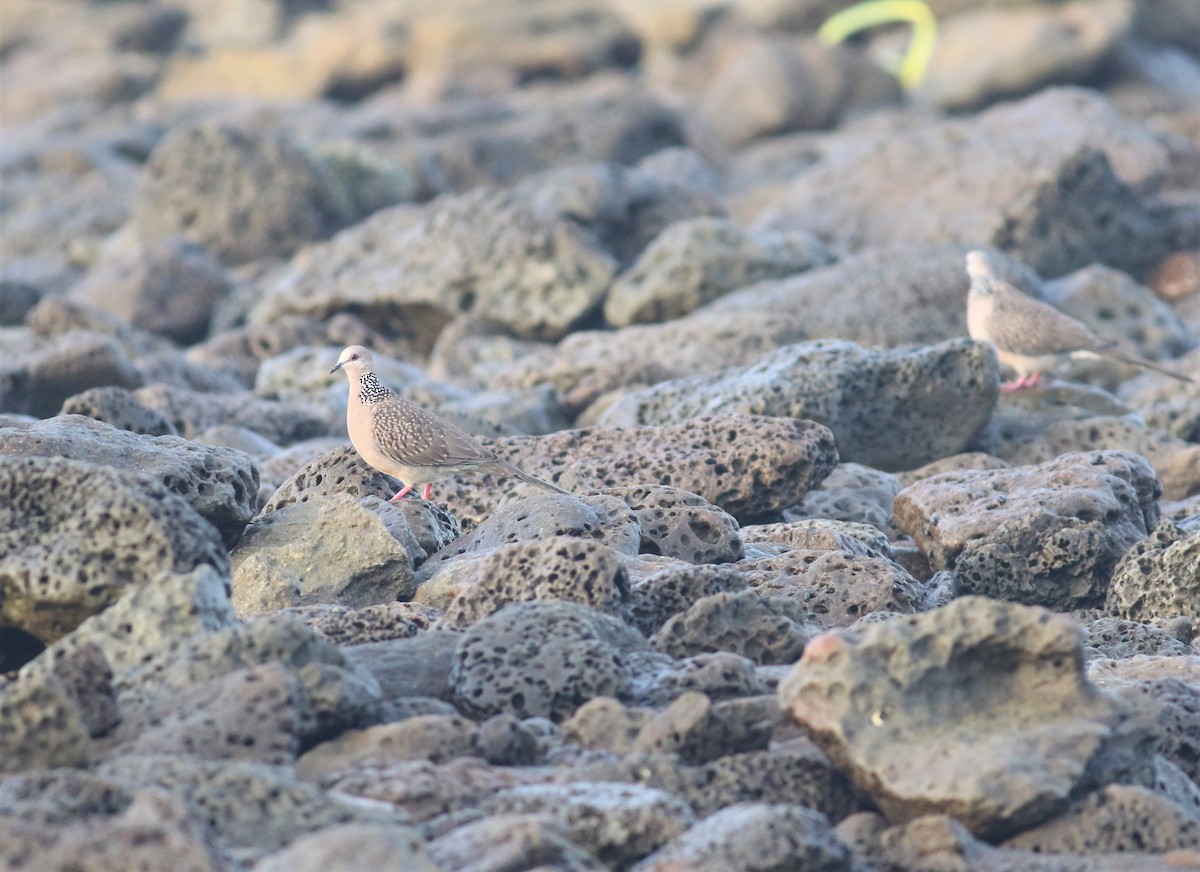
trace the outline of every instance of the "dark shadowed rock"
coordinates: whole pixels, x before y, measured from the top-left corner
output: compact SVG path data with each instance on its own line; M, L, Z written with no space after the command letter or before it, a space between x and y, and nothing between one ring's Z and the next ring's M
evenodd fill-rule
M45 418L56 414L66 399L89 388L107 385L134 389L142 384L142 380L120 344L114 338L99 333L78 331L64 334L49 341L30 343L19 353L6 352L0 368L0 412L24 414Z
M626 696L633 677L625 656L645 645L639 634L614 619L574 603L517 603L474 624L461 639L455 652L451 674L456 704L471 714L487 716L508 712L519 717L542 716L560 720L571 714L578 706L597 695Z
M750 367L674 380L625 394L601 414L600 423L609 426L676 424L701 415L736 414L784 416L817 421L833 431L840 458L886 469L907 469L962 450L986 423L997 397L997 366L992 349L972 341L956 340L917 350L873 351L845 342L828 340L780 348Z
M163 335L184 343L199 340L207 334L212 313L217 303L232 292L232 283L219 262L201 247L176 239L165 238L120 253L94 266L85 279L72 290L72 297L113 315L134 327Z

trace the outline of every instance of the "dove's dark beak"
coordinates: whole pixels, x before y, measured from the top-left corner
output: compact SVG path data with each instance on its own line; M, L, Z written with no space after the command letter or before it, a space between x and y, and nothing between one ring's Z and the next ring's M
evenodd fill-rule
M339 370L344 366L344 362L338 362L331 368L330 373L331 375Z

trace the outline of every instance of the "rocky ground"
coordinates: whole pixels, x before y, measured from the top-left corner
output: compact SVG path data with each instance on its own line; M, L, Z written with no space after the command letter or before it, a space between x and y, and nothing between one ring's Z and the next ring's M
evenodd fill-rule
M1200 190L1200 6L1192 0L931 0L940 35L924 77L906 92L876 62L905 36L887 29L832 49L813 36L832 0L4 0L0 47L0 868L44 872L466 872L771 872L1121 872L1200 868ZM366 467L345 441L345 379L327 373L344 345L374 348L384 380L572 496L477 475L438 485L432 501L386 502L399 483ZM985 247L1008 280L1199 381L1190 385L1104 361L1066 364L1049 386L1003 395L994 350L965 338L966 250Z

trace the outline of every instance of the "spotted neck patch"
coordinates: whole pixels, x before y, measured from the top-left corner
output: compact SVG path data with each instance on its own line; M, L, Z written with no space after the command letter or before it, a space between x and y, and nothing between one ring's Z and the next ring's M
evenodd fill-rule
M364 372L360 378L360 385L359 400L364 404L376 403L390 396L391 391L380 383L375 373L371 372Z

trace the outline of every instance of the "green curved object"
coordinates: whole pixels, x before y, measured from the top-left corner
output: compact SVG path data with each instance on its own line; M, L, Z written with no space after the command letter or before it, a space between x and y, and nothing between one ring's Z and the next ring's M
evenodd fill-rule
M838 12L823 23L817 33L818 39L828 45L836 45L851 35L868 28L884 24L906 22L912 24L912 33L907 50L896 69L890 70L907 91L919 85L925 74L937 39L937 20L929 5L921 0L866 0Z

